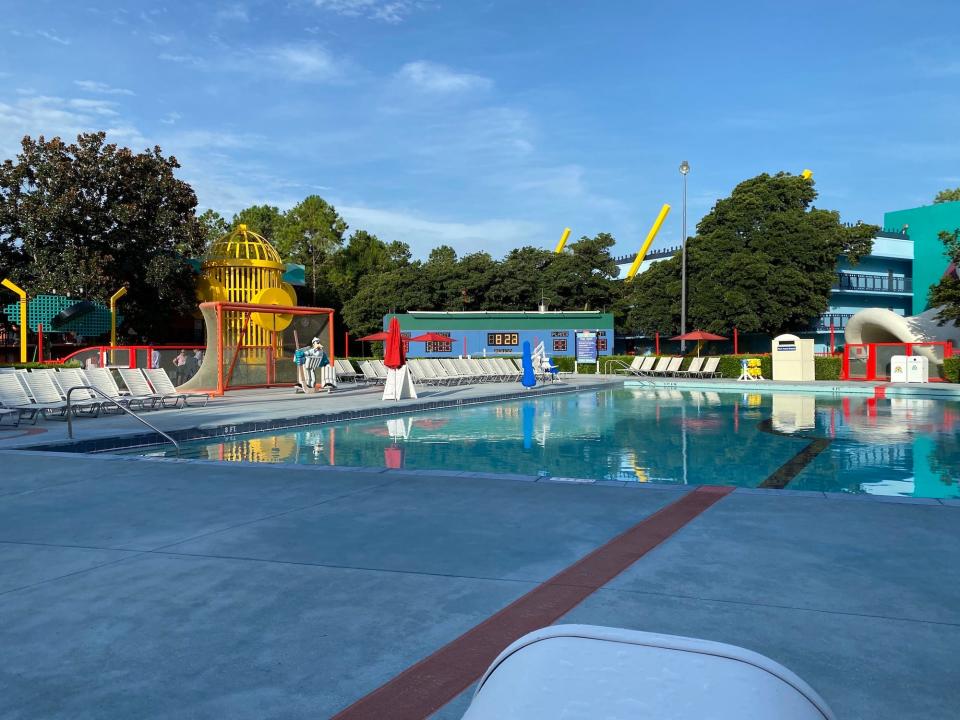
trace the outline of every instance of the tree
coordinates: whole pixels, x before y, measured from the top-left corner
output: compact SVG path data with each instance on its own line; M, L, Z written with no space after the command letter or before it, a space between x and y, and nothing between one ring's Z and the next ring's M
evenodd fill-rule
M697 226L697 235L687 241L688 304L687 327L722 333L736 327L742 331L771 334L807 328L811 320L826 311L840 255L844 255L853 263L872 249L872 239L879 228L861 223L850 226L843 225L837 212L819 209L812 205L817 195L812 181L784 173L764 174L738 184L729 198L721 199ZM628 328L648 333L678 331L680 303L680 259L676 258L657 264L623 288Z
M937 194L933 202L936 204L948 202L960 201L960 187L952 189L944 189Z
M336 211L334 207L317 195L310 195L285 213L282 227L275 241L275 245L284 259L305 265L307 272L307 282L311 285L313 302L316 303L319 276L317 270L343 242L343 238L348 226Z
M242 210L234 216L229 230L234 230L241 224L246 225L248 229L262 236L273 244L276 245L284 229L285 223L284 216L277 207L268 205L255 205Z
M229 233L230 229L230 225L223 216L211 209L207 209L197 218L202 232L205 248L209 248L212 243Z
M73 145L58 139L24 137L17 158L5 160L0 170L0 255L11 262L14 279L32 294L55 292L104 301L123 284L130 289L124 304L125 323L142 335L163 333L173 320L195 308L193 271L185 259L202 251L204 235L195 214L197 199L191 187L173 174L180 166L175 157L165 157L159 147L139 153L105 142L105 132L81 134Z
M950 322L960 325L960 281L957 269L960 265L960 229L955 229L952 233L944 231L938 235L944 244L951 263L947 273L941 278L939 282L931 287L929 293L929 305L939 308L937 319L941 325Z
M525 246L510 251L495 267L495 277L488 292L487 303L491 309L510 310L516 311L537 308L541 299L541 291L545 292L543 276L544 269L549 265L554 256L551 251L530 246Z
M345 321L352 333L362 336L382 329L382 317L388 313L414 310L433 309L433 299L431 290L423 279L423 265L419 262L414 262L389 272L367 275L360 281L358 292L344 304L342 312Z
M341 306L356 294L362 279L368 275L389 272L408 263L411 256L409 248L405 243L395 241L388 244L365 230L355 230L349 238L346 245L333 254L329 262L328 279L335 289Z
M593 238L582 237L561 254L554 254L542 273L544 295L548 302L559 309L589 309L598 310L612 306L617 291L616 280L619 269L610 253L615 243L614 237L608 233L600 233Z

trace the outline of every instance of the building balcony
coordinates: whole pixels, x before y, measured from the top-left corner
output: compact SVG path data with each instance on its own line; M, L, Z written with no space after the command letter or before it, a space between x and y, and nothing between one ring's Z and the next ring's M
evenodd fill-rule
M897 294L912 294L912 279L898 276L843 272L839 272L831 288L835 291L846 291Z
M851 313L827 313L816 319L814 323L814 330L817 332L829 332L832 323L835 332L840 332L845 328L848 321L854 315Z

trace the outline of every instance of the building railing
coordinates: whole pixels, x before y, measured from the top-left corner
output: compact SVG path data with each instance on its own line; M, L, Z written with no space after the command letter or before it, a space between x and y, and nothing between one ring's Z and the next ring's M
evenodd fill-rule
M839 272L832 287L835 290L847 290L881 292L912 293L912 279L898 276L843 272Z
M843 330L849 320L854 315L851 313L828 313L819 317L815 323L815 331L829 331L832 324L835 331Z

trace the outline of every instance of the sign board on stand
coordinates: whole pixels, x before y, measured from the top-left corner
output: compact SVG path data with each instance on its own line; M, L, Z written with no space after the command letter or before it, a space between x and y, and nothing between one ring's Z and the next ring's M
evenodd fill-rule
M577 331L575 337L576 337L575 346L576 353L575 358L575 372L578 372L578 365L582 363L590 363L597 365L598 361L597 340L597 333L586 331L585 332Z
M399 400L407 398L417 399L417 394L409 373L409 368L405 365L398 369L388 368L387 373L382 400Z

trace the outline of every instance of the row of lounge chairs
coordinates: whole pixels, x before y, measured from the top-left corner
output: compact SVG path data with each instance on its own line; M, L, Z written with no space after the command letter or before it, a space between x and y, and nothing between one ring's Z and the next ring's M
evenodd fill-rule
M615 373L646 377L664 376L673 377L693 377L704 378L721 376L718 368L720 357L700 357L692 358L689 365L686 369L681 369L684 357L677 357L663 356L659 358L652 356L642 357L637 355L630 365L617 369Z
M517 360L506 358L417 358L408 360L407 364L414 382L425 385L453 385L490 382L518 382L522 374L522 370ZM384 384L387 377L387 369L382 360L364 360L359 362L360 371L356 371L350 361L345 359L336 359L334 363L338 381L343 382L356 382L361 381L371 384Z
M117 405L133 410L150 410L170 407L183 408L192 400L202 400L204 405L209 401L209 394L188 394L177 392L168 375L161 369L119 369L118 372L125 388L121 390L110 368L60 368L58 369L9 370L0 374L0 414L13 419L16 425L24 417L33 422L54 415L65 416L68 410L67 393L76 388L70 395L69 410L75 415L97 416L102 412L117 410ZM96 388L97 392L90 391L88 387Z

